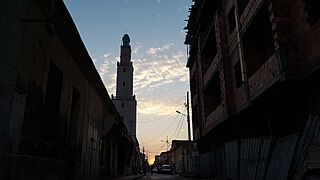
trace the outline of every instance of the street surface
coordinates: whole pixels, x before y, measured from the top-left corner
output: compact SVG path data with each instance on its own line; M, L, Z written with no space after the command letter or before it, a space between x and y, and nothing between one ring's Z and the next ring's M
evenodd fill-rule
M192 180L192 178L184 177L177 175L170 175L162 174L158 174L154 173L156 174L150 175L145 179L152 180L161 180L165 179L176 180Z

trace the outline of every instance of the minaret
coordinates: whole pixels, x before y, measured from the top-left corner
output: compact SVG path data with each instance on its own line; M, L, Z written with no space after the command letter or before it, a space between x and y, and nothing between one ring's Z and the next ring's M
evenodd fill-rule
M118 111L123 117L124 122L131 136L136 136L136 104L135 95L133 95L133 66L131 60L131 53L130 38L128 34L125 34L122 38L122 42L120 56L120 62L117 63L117 76L116 93L116 97L112 99Z

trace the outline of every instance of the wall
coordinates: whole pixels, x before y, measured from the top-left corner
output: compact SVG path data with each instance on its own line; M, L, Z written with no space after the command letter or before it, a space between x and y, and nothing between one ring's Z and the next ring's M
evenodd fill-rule
M9 1L3 1L1 7L0 36L2 40L0 44L1 67L0 86L1 96L0 107L1 128L0 163L0 179L83 179L87 177L97 178L99 171L98 167L100 154L99 145L104 122L108 114L112 116L117 116L117 111L106 111L112 103L103 84L67 10L62 1L56 1L52 17L50 13L50 1L28 0L17 3ZM110 101L107 108L106 101Z

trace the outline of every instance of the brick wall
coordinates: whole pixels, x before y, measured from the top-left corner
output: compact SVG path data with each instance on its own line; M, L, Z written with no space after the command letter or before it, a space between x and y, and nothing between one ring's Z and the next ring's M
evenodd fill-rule
M269 60L265 62L255 74L248 79L249 89L251 98L252 97L254 97L257 93L261 92L262 89L267 86L271 84L269 83L273 83L273 81L280 73L279 64L279 60L276 52Z
M295 43L295 47L294 51L297 58L297 65L303 72L307 72L311 71L319 65L320 53L319 49L320 49L320 24L319 20L316 24L312 25L308 22L308 17L309 15L305 4L305 0L297 0L289 3L291 20L292 20L292 30L294 37ZM289 58L288 62L292 61Z

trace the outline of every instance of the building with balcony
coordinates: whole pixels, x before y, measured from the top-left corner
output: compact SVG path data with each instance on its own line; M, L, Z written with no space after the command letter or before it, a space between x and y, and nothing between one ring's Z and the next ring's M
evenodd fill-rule
M320 3L315 0L221 0L214 1L204 0L194 0L190 13L186 29L187 33L185 42L189 47L189 53L187 65L189 69L192 109L193 132L200 156L197 162L208 160L203 156L210 155L215 170L202 171L202 176L215 177L224 177L232 179L241 178L258 179L258 175L268 177L276 172L274 165L282 159L275 159L272 153L277 150L290 149L291 154L283 151L284 159L289 160L280 168L287 168L282 172L283 177L301 177L312 174L316 169L308 168L310 164L320 164L306 160L298 160L299 152L320 142L312 138L318 135L317 125L320 112L319 84L320 43ZM260 166L262 161L266 164L262 171L256 171L253 175L244 169L250 159L260 159L254 167ZM254 151L259 154L261 149L269 153L256 157ZM312 155L318 154L318 150L314 150Z

